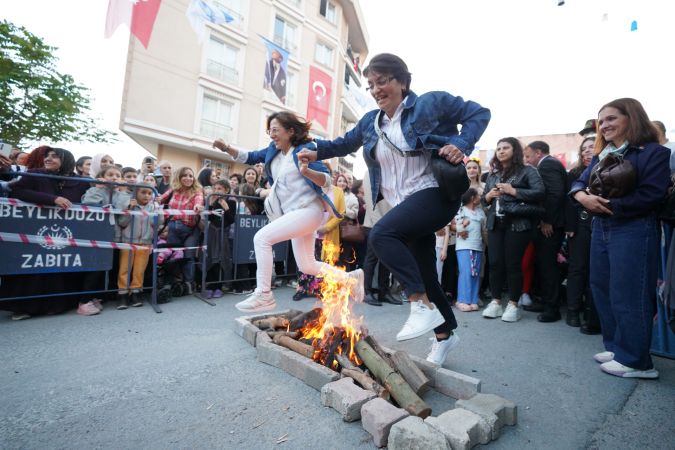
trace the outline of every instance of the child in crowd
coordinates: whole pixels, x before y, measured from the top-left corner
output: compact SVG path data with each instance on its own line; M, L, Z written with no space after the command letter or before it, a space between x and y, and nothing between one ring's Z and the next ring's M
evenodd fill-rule
M157 187L157 180L154 175L148 174L144 176L143 180L143 184L146 184L156 189Z
M137 182L138 173L135 168L129 167L125 167L121 170L123 182L130 184L136 184ZM132 188L126 186L122 186L119 191L131 192Z
M118 310L127 309L129 305L139 307L144 304L141 296L144 276L151 252L151 247L142 249L128 250L120 250L120 255L118 279ZM155 215L150 215L122 215L117 218L117 242L151 246L155 230ZM135 189L134 197L129 202L127 209L131 211L145 211L153 214L159 210L153 202L153 190L147 187L140 186ZM163 221L163 216L159 215L158 227ZM129 281L129 270L132 274Z
M457 233L456 240L456 252L459 269L457 308L461 311L475 311L479 310L478 301L480 274L484 244L487 234L486 217L480 205L480 196L475 188L469 188L461 198L462 206L451 223L451 229Z
M125 209L129 203L130 197L127 192L122 192L117 185L99 184L88 189L82 197L82 204L94 206L103 206L112 205L113 208L118 210ZM102 301L97 295L85 294L81 297L78 309L78 314L85 315L94 315L99 313L102 309ZM82 292L102 290L103 272L85 272L82 278ZM99 180L113 182L121 182L122 178L122 173L116 166L108 166L100 170L96 177ZM115 219L111 215L111 221Z
M213 194L220 194L224 196L212 195L209 199L209 210L218 213L209 215L208 251L207 262L208 271L206 280L207 284L206 294L207 298L219 298L223 296L223 290L229 290L229 283L224 285L215 283L221 279L221 274L225 274L225 279L231 279L232 265L232 257L229 242L229 229L233 222L237 208L236 201L230 197L224 197L230 194L230 185L227 180L219 179L212 184Z

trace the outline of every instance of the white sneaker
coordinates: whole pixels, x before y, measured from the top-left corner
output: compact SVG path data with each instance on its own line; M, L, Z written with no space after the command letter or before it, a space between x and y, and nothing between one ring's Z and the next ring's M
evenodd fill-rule
M432 309L428 308L423 302L419 301L411 304L411 311L409 317L396 337L398 341L412 339L423 335L446 322L436 306Z
M606 351L595 354L593 357L594 360L599 363L605 363L613 360L615 356L613 352Z
M628 367L614 360L603 363L600 367L603 372L619 377L628 378L655 379L659 377L659 372L655 369L641 370Z
M357 269L348 273L349 280L353 280L352 290L351 288L352 297L355 302L362 303L364 299L365 295L364 282L364 273L362 269Z
M515 322L521 319L521 313L519 308L510 302L509 302L505 310L502 315L502 321L507 322Z
M518 302L518 306L530 306L534 303L528 293L523 293L520 297Z
M426 359L427 361L437 365L442 365L446 358L448 353L458 345L460 340L457 334L453 334L446 340L438 341L436 337L429 338L432 342L431 349Z
M503 307L501 305L498 301L494 300L482 311L482 316L486 318L496 318L501 317L504 311Z
M236 304L235 307L242 312L259 312L272 310L276 308L276 303L272 292L264 293L257 290L243 301Z

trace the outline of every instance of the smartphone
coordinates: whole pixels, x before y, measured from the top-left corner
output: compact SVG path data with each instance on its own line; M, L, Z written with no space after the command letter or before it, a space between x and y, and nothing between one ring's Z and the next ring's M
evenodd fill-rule
M0 154L1 154L9 159L13 146L10 144L0 142Z

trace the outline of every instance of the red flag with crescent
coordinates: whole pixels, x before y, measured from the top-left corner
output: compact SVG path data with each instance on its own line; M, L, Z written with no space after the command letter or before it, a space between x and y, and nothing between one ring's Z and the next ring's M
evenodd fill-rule
M327 130L328 124L332 79L330 75L315 67L310 66L309 79L309 88L307 112L307 121L315 119Z

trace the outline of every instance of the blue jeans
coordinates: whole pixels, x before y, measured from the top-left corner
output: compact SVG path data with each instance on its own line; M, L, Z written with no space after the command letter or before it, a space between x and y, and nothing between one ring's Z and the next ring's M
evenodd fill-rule
M459 201L450 203L445 198L439 188L428 188L414 193L382 217L374 226L369 235L368 245L372 246L380 262L384 264L405 289L408 295L419 293L426 293L430 301L436 306L446 322L434 330L437 334L447 333L457 328L457 323L449 303L439 283L436 271L435 232L449 223L459 209Z
M477 304L478 300L480 277L480 273L482 261L482 252L473 251L475 262L475 277L471 273L471 260L470 258L471 250L457 250L456 252L459 270L457 301L466 304Z
M173 220L169 222L168 231L167 244L172 247L197 247L200 233L199 227L189 227L180 221ZM196 254L196 250L193 249L184 251L184 256L186 260L183 267L183 281L190 283L194 282L195 276L195 263L194 259Z
M654 216L636 219L619 221L608 218L593 218L592 227L590 273L590 283L594 301L598 311L605 349L615 354L614 360L626 366L640 370L647 370L653 368L650 352L657 282L658 254L658 236L657 223Z

